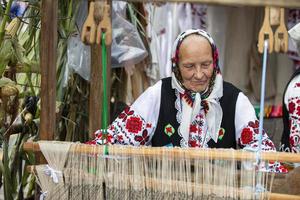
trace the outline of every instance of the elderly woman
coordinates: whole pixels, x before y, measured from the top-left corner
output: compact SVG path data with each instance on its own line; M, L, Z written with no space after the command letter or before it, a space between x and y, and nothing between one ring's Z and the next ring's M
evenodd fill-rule
M218 51L212 38L204 30L189 30L180 34L175 41L173 46L172 65L172 76L161 80L144 92L131 106L126 108L108 128L106 140L102 139L102 130L97 131L95 140L88 143L94 144L113 143L139 146L140 145L163 146L174 147L172 146L207 148L245 148L255 151L258 147L258 130L259 124L255 114L254 108L248 99L238 88L227 82L223 81L218 62ZM275 151L274 144L263 131L262 146L262 150L269 151ZM282 168L277 162L271 166L277 170Z

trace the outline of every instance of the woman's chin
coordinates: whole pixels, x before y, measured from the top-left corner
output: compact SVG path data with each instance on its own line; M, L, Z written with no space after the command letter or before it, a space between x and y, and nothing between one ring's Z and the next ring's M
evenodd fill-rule
M206 90L207 86L207 84L193 84L187 85L187 84L185 85L186 89L187 89L194 92L200 93Z
M206 90L202 88L191 88L190 90L197 93L201 93Z

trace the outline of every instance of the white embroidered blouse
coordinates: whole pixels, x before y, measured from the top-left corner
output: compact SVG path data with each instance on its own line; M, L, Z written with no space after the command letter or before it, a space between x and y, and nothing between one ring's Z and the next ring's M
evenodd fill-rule
M148 88L132 105L127 107L113 122L108 128L107 132L107 136L105 140L102 139L103 130L99 130L95 132L95 138L93 141L89 141L88 144L104 144L108 143L112 144L135 145L133 146L146 145L151 146L151 139L154 134L159 115L160 108L162 80ZM252 151L256 151L258 149L259 137L258 131L259 127L259 123L255 114L255 111L249 99L241 92L240 92L237 99L235 111L235 136L237 144L242 148ZM204 110L201 106L199 114L194 119L194 121L190 124L187 145L190 147L206 148L208 147L207 143L211 138L209 134L205 134L207 129L207 124ZM262 147L262 151L276 151L274 144L269 138L267 134L263 130ZM286 172L286 169L277 162L269 164L268 169L272 171L281 172ZM177 121L180 122L181 112L180 106L176 106L175 104L179 102L185 101L184 95L177 95L177 99L174 105L178 110L177 117ZM222 139L224 132L220 131L218 138ZM222 116L226 118L226 113ZM172 131L171 126L169 131Z

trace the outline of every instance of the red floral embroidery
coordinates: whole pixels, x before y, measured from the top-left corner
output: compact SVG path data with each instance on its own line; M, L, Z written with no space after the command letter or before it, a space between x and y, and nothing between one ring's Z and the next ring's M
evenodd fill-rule
M124 141L123 140L123 136L121 135L117 135L117 140L120 142Z
M127 128L128 132L137 133L140 131L141 131L142 127L142 122L140 118L138 117L131 117L127 120L126 125L126 130Z
M152 126L152 124L151 123L147 123L146 126L146 128L151 128Z
M118 118L120 119L124 119L121 121L125 122L125 120L126 120L128 116L132 115L134 112L132 109L131 111L129 105L128 108L127 106L121 114L119 114Z
M218 136L223 136L224 134L224 133L223 129L220 129L218 133Z
M289 147L288 144L283 144L287 146L288 146L288 150L292 152L296 152L296 153L300 152L300 143L299 145L300 129L300 98L296 96L288 99L288 106L287 104L289 111L289 125L290 135L286 137L290 138L289 139Z
M166 127L166 132L169 133L173 133L173 131L172 127Z
M270 146L272 148L276 147L275 146L273 142L269 140L266 140L265 144L267 145L265 146Z
M241 137L241 143L244 144L249 144L252 140L253 142L253 133L250 128L245 128L242 130Z
M297 111L296 113L299 117L300 113L300 106L297 106Z
M294 137L292 136L289 138L290 146L295 146L295 144Z
M94 140L89 141L85 142L85 144L92 145L96 145L96 141Z
M220 127L218 134L218 139L221 140L222 140L225 133L225 129L221 128Z
M195 125L190 125L190 132L197 132L198 130L197 126Z
M101 144L105 144L112 143L113 138L111 134L103 134L101 131L100 133L96 135L96 142L98 142L98 140Z
M197 147L197 142L194 140L190 140L189 142L189 146L192 147Z
M110 125L108 129L112 131L116 130L115 129L114 125Z
M112 139L113 139L112 135L108 134L106 134L106 137L107 143L112 143Z
M279 162L275 161L276 162L272 161L269 161L267 168L268 173L269 172L282 173L287 173L288 171L289 170L285 167Z
M290 102L288 105L289 109L289 113L294 113L295 109L295 107L296 107L294 102Z
M185 100L188 105L192 106L193 105L193 101L189 94L187 93L183 93L185 94L180 94L180 97Z
M281 165L279 168L280 172L284 173L288 173L288 169Z
M202 100L201 103L202 106L205 112L205 114L207 114L209 110L209 105L207 101L206 100Z
M134 140L140 142L141 145L145 145L145 144L149 139L148 131L146 130L144 130L142 134L142 136L138 135L137 134L134 138Z
M300 87L300 83L296 83L295 85L295 89L297 87Z
M253 128L259 128L259 121L257 120L254 121L256 122L250 121L248 124L249 126Z

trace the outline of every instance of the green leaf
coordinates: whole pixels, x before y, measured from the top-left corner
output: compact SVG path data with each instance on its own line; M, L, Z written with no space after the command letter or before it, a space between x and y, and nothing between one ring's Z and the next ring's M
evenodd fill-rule
M12 55L13 47L11 39L5 39L0 47L0 75L1 77L6 67L11 59Z
M6 85L15 85L15 82L8 78L4 77L3 76L0 80L0 88Z
M16 60L22 63L25 61L24 54L25 50L19 43L17 39L12 39L12 45L14 52L13 50L13 54Z

